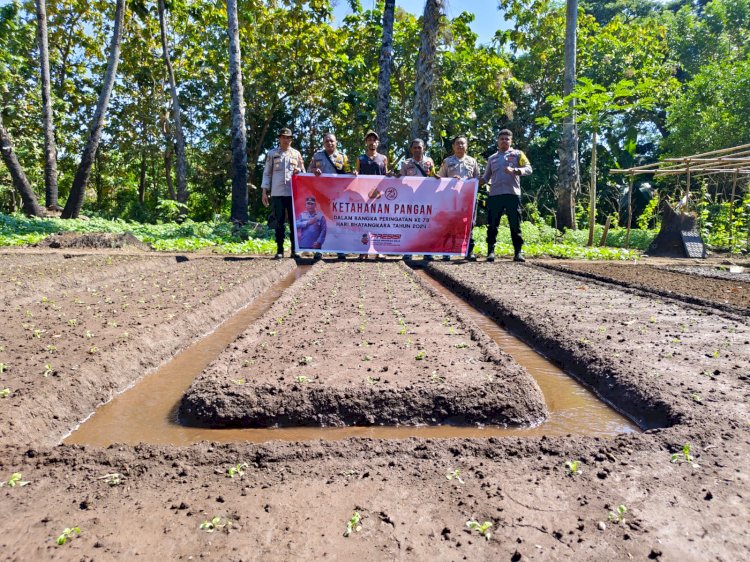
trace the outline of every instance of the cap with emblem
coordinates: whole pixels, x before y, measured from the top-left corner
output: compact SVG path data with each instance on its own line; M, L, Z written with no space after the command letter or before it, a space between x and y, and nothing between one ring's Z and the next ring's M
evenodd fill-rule
M282 128L279 134L279 136L286 136L291 137L292 135L292 131L288 128Z

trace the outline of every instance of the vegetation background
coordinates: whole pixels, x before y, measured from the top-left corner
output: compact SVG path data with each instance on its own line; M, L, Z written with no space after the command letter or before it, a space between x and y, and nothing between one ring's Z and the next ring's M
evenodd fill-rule
M84 200L83 214L105 220L82 226L8 216L20 210L20 200L5 166L0 167L0 243L18 243L53 230L87 228L116 229L127 223L176 223L169 227L128 226L152 241L186 238L211 241L236 251L265 251L249 231L239 232L226 225L231 208L232 150L226 3L222 0L173 0L165 2L169 49L182 116L187 164L186 209L178 203L175 188L175 128L169 78L162 55L157 1L128 0L116 82ZM574 215L579 228L588 224L592 133L597 130L596 225L610 216L623 225L626 181L609 170L653 162L662 157L684 155L750 143L750 0L583 0L578 4L578 84L607 94L629 83L633 89L619 101L590 109L597 118L579 121L581 186ZM497 131L506 126L514 131L514 144L527 153L536 171L523 185L528 234L535 240L583 244L585 234L555 231L558 150L562 126L559 112L564 64L565 3L551 0L498 0L491 17L506 21L488 41L480 42L470 24L489 15L470 11L474 3L455 3L437 25L436 77L427 150L437 163L450 154L450 140L459 133L469 136L471 153L483 163L494 150ZM375 124L384 2L347 2L345 19L334 21L334 4L326 0L238 0L247 143L250 220L262 223L267 212L259 200L263 158L283 126L293 128L294 144L308 161L326 131L333 130L350 158L363 151L363 134ZM46 2L51 86L60 201L67 200L103 81L116 2L101 0L51 0ZM0 113L24 172L41 200L44 193L44 140L35 1L2 1L0 7ZM419 16L396 7L393 40L387 153L392 164L405 157L411 132L416 67L423 22ZM705 240L714 248L746 252L750 243L750 196L744 178L734 202L729 195L731 177L696 178L694 204ZM658 200L675 202L683 188L675 178L654 182L647 178L636 184L635 195L643 195L638 225L647 231L658 227ZM650 234L634 234L633 247L647 245ZM616 228L606 242L617 245L621 237Z

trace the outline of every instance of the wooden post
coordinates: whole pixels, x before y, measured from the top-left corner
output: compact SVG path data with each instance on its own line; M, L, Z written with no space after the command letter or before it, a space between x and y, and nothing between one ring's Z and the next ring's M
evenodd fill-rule
M628 202L628 217L627 222L626 245L626 249L629 249L630 245L630 237L632 217L632 194L634 178L634 174L630 174L629 177Z
M735 169L733 174L732 189L730 200L729 215L729 233L730 255L734 254L734 249L733 245L735 228L733 219L734 215L733 208L734 210L734 202L736 193L736 189L738 174L738 169Z
M684 210L686 213L689 209L689 198L691 178L690 161L691 160L687 160L686 165L686 170L687 176L685 192L684 196L685 202L685 206Z

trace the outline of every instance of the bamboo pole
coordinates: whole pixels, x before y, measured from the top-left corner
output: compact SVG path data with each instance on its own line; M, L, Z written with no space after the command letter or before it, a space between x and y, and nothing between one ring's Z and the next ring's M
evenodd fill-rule
M689 196L690 192L691 174L690 161L688 161L686 168L686 172L687 176L686 181L686 185L684 197L685 201L685 211L689 211Z
M634 174L630 174L629 179L628 202L628 217L627 221L626 244L626 249L630 249L630 239L632 216L632 194L634 179Z
M737 169L733 175L731 198L730 199L729 214L730 231L729 233L730 255L734 254L734 237L735 227L733 219L734 215L734 204L738 174Z

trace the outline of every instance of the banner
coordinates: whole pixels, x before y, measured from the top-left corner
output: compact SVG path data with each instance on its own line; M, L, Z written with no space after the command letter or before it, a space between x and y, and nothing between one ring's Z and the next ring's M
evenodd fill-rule
M478 180L472 179L402 177L298 174L292 177L292 190L296 248L300 251L313 251L370 254L433 254L466 255L478 185Z

